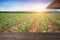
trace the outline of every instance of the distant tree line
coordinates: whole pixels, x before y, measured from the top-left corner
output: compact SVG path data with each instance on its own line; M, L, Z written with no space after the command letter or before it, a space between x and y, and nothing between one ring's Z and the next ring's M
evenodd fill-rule
M28 12L22 11L0 11L0 13L32 13L34 12L30 12L26 11Z

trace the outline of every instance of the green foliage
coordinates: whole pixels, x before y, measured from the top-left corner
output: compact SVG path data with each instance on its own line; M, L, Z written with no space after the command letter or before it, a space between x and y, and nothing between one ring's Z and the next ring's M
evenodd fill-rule
M46 22L44 17L42 17L41 20L42 32L48 32L49 28L49 26L47 22Z
M50 20L56 24L59 29L60 27L60 13L51 13L53 14L48 14L47 16Z
M19 28L17 28L16 30L17 32L21 32L23 31Z

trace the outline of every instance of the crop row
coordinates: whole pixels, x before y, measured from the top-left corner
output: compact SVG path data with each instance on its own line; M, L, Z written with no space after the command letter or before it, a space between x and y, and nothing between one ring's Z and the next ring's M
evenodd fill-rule
M27 30L27 27L30 25L36 20L37 16L35 17L33 15L30 14L30 15L29 14L11 14L9 13L9 14L1 14L1 16L0 16L0 32L4 32L6 30L10 29L11 27L14 27L15 24L17 24L18 25L18 24L21 24L21 26L19 25L20 26L15 29L17 32L25 32ZM21 28L21 27L23 27ZM4 29L2 30L2 29ZM23 29L22 28L23 28Z
M55 23L58 28L60 29L60 13L54 13L56 14L51 14L47 15L48 18Z

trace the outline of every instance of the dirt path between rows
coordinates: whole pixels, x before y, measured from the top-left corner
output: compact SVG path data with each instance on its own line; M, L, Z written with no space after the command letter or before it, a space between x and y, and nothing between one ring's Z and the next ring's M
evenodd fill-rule
M41 32L42 28L41 27L40 21L40 17L38 17L35 23L28 27L27 31L30 32Z
M60 32L58 28L54 22L50 20L46 17L45 18L46 22L48 23L50 28L48 29L50 29L54 32Z

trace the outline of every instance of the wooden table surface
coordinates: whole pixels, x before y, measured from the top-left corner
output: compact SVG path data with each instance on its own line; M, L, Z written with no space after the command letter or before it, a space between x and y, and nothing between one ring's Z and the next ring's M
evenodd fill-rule
M0 33L0 40L60 40L60 33Z

